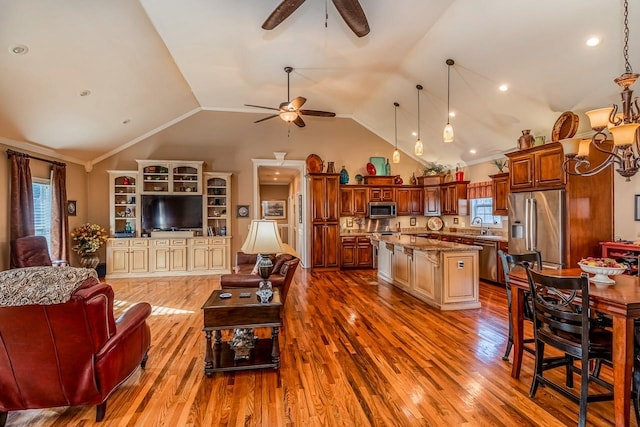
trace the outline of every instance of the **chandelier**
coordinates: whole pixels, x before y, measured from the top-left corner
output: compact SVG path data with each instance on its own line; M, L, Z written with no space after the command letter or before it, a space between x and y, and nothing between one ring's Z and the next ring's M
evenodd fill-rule
M628 18L628 0L624 0L624 41L623 54L625 61L625 72L619 77L613 80L622 88L621 96L622 112L618 113L618 106L614 104L610 107L593 110L586 112L592 129L596 132L591 139L572 138L561 141L565 156L565 160L562 166L564 171L571 175L592 176L602 171L611 165L615 165L615 170L628 181L636 174L640 166L640 144L637 131L640 126L640 110L637 99L633 97L633 92L630 88L640 76L632 71L628 55L628 41L629 37ZM591 147L607 156L604 161L592 168L589 159L589 152ZM605 133L606 128L613 137L613 143L609 142Z

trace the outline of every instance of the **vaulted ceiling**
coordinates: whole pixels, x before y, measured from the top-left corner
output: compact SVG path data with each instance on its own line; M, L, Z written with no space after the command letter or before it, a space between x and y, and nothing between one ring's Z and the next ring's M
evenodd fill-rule
M0 137L9 142L24 141L73 161L93 163L201 110L230 111L247 115L247 127L271 112L243 105L254 104L275 107L287 99L285 66L291 66L291 97L306 96L305 108L330 111L354 120L394 145L394 101L398 101L398 146L411 155L418 123L416 83L422 84L420 125L426 153L418 159L453 164L497 157L514 148L523 128L550 138L553 124L563 111L575 111L581 118L579 133L589 132L584 111L619 101L618 89L612 80L624 71L622 0L540 0L536 1L472 0L360 0L372 31L359 39L343 21L331 1L309 0L274 30L266 31L260 26L281 0L128 0L86 1L0 0ZM447 120L447 57L456 60L451 70L451 108L457 115L451 119L456 135L454 144L442 145L442 130ZM630 59L640 58L640 45L634 26L640 31L640 5L632 4L628 13L631 28ZM314 123L332 118L310 118L296 140L303 141L305 132L314 132ZM603 40L598 47L587 47L585 41L596 34ZM502 83L509 86L507 93L497 90Z

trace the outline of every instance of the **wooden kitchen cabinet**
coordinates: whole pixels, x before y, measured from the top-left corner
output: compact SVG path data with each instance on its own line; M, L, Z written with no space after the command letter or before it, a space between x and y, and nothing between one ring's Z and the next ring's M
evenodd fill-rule
M383 201L395 202L395 189L392 187L375 187L369 189L369 201L372 202L385 202Z
M420 187L403 187L396 189L397 216L406 215L404 216L415 215L423 215L422 201L423 199L423 189Z
M441 213L441 190L439 186L429 186L424 188L424 198L423 196L424 204L424 216L439 216Z
M312 242L311 251L311 269L325 271L338 270L340 266L339 259L339 247L340 243L339 228L339 199L340 195L339 174L312 173L308 175L310 192Z
M365 236L343 236L341 239L342 244L341 246L342 250L341 263L342 268L373 268L373 249L369 237Z
M362 217L367 216L369 189L365 187L341 186L340 189L340 216L349 216Z
M467 186L470 181L458 181L447 183L441 185L441 215L468 215L466 199L467 199Z
M508 210L507 208L509 192L509 172L503 173L488 176L492 179L492 196L493 216L508 216Z
M504 269L502 263L502 261L499 254L498 253L496 254L497 258L497 282L501 284L506 284L504 273ZM505 254L508 254L508 243L506 242L498 242L498 250L502 250Z
M517 151L505 154L509 158L510 192L563 188L566 183L566 175L562 168L564 157L561 144L557 143L551 143L529 149Z

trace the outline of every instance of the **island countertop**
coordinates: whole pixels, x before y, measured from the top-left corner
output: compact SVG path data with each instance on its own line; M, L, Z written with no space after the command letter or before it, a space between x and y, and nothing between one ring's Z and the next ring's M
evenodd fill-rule
M482 250L482 247L473 245L469 245L426 238L407 235L380 235L374 234L369 238L373 241L383 242L415 250L424 251L439 251L443 252L464 251L477 251Z

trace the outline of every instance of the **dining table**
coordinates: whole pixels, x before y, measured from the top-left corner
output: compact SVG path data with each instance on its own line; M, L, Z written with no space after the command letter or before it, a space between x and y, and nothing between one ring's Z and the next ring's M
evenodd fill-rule
M630 421L631 382L633 373L634 343L634 319L640 318L640 277L622 274L611 277L616 283L608 285L590 283L589 292L590 307L598 312L608 315L612 318L613 352L612 351L615 426L628 426ZM514 379L518 379L520 374L523 356L524 322L524 291L530 289L525 269L518 268L509 273L509 281L512 291L512 299L511 310L513 325L513 361L511 375ZM558 276L579 276L584 272L579 268L571 268L558 270L546 269L540 270L544 274Z

